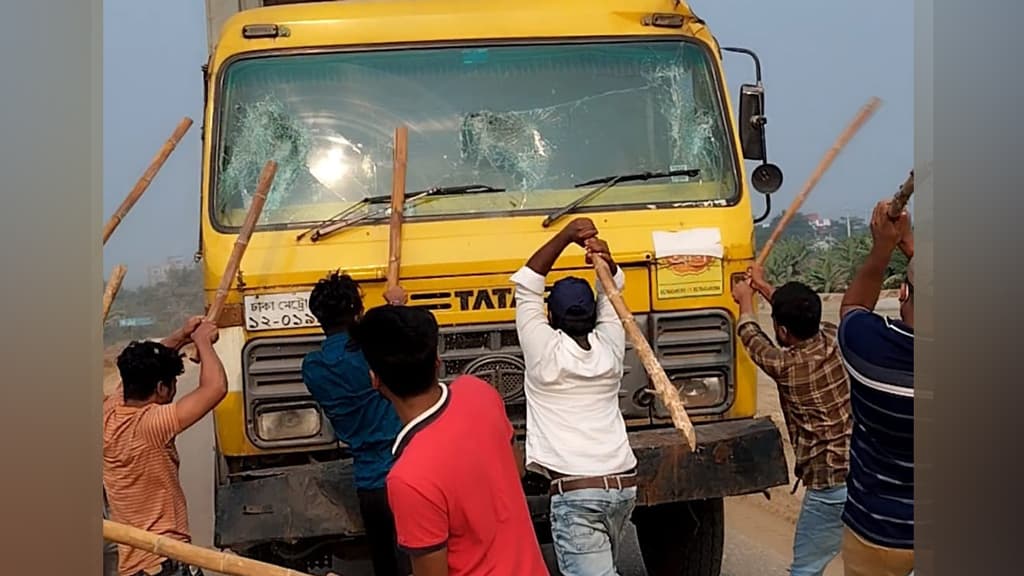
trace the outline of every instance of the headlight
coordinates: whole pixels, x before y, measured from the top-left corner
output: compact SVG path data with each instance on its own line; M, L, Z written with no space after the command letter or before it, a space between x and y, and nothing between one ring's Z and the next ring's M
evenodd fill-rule
M679 374L670 376L671 381L679 391L685 406L691 408L713 407L722 404L726 398L726 384L724 375L691 375Z
M316 406L306 403L296 404L276 405L272 404L257 407L255 417L255 426L258 437L265 441L276 441L302 439L315 437L320 433L322 424L320 412Z

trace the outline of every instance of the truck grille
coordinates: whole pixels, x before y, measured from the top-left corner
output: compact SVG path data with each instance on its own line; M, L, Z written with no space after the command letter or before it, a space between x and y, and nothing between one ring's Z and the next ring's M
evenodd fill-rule
M734 398L735 389L734 376L734 331L731 317L725 310L699 310L652 315L652 346L669 379L678 385L687 378L712 377L721 378L723 383L721 394L707 399L695 406L688 406L687 411L692 415L721 413L728 409ZM654 406L656 417L665 418L668 414L661 402L657 401Z
M301 368L303 359L307 353L319 348L324 336L304 336L300 337L266 338L250 341L243 350L243 377L247 430L250 441L259 448L305 447L337 445L334 431L320 409L320 427L316 434L284 440L262 437L257 417L265 411L287 406L309 405L310 395L302 379Z
M676 383L695 376L720 375L726 384L723 394L711 405L687 408L691 414L716 414L728 409L734 395L733 369L734 347L732 320L725 311L703 310L635 317L641 331L652 336L652 346L670 379ZM320 432L312 437L284 441L259 438L256 415L271 407L308 401L310 396L301 376L301 366L304 355L320 346L323 336L252 339L243 350L243 375L249 439L260 448L329 446L335 444L334 433L323 414ZM514 323L447 327L441 328L439 345L440 379L447 384L463 373L473 375L492 384L504 399L508 416L515 426L525 425L524 365ZM648 379L632 346L627 344L625 367L619 404L626 419L647 418L651 417L651 404L642 391L648 386ZM653 403L654 416L661 418L668 416L659 400Z
M525 424L524 365L514 324L463 326L441 328L439 347L441 366L440 380L449 383L460 375L466 374L475 376L493 385L504 399L508 416L514 424Z

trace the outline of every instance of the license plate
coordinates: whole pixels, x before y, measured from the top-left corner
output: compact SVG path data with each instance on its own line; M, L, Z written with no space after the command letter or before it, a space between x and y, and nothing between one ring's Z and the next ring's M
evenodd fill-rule
M251 331L259 331L304 328L318 326L318 322L309 310L308 304L310 292L297 292L295 293L269 294L245 296L244 301L246 330Z

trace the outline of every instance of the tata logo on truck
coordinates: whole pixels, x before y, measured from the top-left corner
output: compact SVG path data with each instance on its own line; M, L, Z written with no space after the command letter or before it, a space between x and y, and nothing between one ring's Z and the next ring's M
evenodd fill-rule
M501 309L513 309L515 305L514 293L512 287L499 287L497 288L485 288L474 290L457 290L452 293L457 302L459 311L471 311Z

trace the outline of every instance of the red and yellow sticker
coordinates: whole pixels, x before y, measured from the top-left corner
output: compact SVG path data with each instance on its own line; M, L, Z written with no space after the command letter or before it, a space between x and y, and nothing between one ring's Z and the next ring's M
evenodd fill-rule
M702 255L676 255L657 259L656 281L659 299L663 300L679 298L722 295L724 291L724 278L722 260L714 256Z

